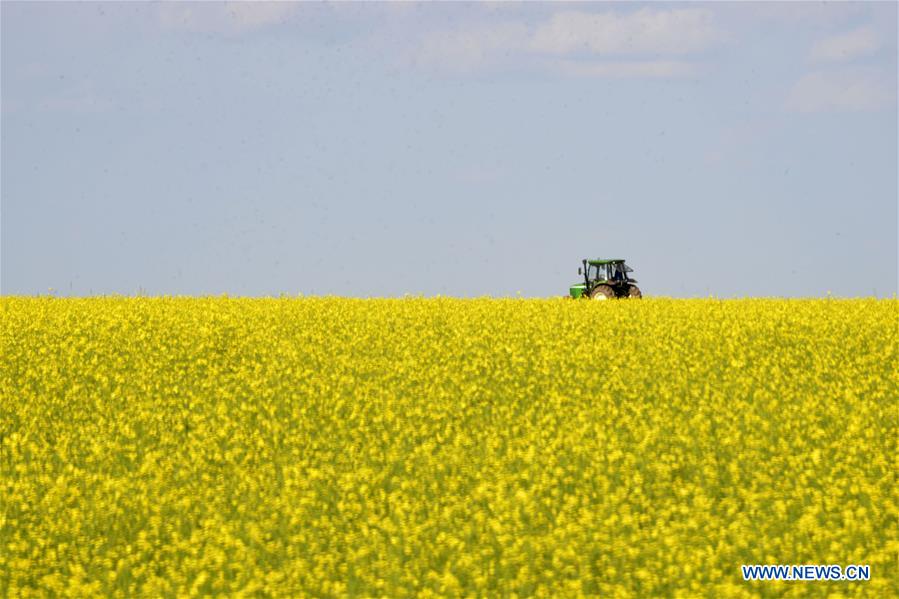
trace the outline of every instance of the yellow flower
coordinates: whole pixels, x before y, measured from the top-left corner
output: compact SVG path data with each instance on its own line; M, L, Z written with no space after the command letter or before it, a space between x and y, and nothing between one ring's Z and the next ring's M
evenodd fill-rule
M173 595L439 597L588 597L816 595L899 596L896 458L899 336L896 300L647 300L597 303L554 300L417 298L399 300L176 298L2 298L0 302L0 584L12 596L169 596ZM742 582L741 563L870 564L872 581L781 585Z

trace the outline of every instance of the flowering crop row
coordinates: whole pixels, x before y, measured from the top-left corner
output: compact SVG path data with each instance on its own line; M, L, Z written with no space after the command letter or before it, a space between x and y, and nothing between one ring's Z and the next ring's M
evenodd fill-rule
M897 436L899 432L899 304L894 300L648 300L597 303L556 300L120 298L67 299L0 298L0 592L12 596L170 596L215 594L291 596L739 597L821 595L899 597L899 501ZM743 582L740 564L869 563L870 582Z

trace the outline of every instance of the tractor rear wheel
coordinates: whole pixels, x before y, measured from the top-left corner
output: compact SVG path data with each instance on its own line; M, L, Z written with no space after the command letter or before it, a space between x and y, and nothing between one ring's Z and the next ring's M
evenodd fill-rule
M637 286L633 285L629 285L628 290L628 297L632 299L642 299L642 294L640 290Z
M592 292L589 299L596 300L603 300L614 299L616 296L614 290L610 286L606 285L598 285Z

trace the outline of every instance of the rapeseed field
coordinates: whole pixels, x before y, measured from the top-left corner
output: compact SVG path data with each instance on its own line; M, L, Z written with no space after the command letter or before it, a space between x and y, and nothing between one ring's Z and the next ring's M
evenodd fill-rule
M152 597L213 595L343 597L696 597L899 596L899 449L899 303L895 300L668 300L599 302L554 300L416 298L389 300L322 298L6 298L0 308L0 596ZM868 582L744 582L740 564L870 564Z

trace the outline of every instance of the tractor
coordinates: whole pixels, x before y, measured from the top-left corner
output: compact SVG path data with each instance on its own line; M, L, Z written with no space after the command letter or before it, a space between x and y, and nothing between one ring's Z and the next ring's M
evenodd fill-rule
M570 288L570 297L574 299L585 298L596 300L603 300L619 298L627 298L640 299L642 295L640 289L635 285L637 281L628 275L634 270L626 265L624 259L598 259L592 260L584 259L582 268L578 268L578 274L584 276L584 281L574 284Z

